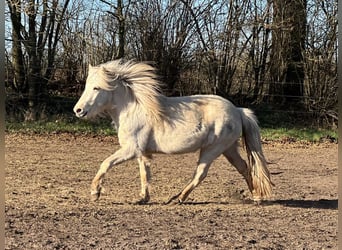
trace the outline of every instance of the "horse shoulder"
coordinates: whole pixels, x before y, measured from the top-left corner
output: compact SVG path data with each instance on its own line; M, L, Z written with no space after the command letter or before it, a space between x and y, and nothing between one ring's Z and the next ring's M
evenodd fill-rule
M119 142L121 147L129 147L138 152L144 152L148 143L149 138L151 134L152 128L151 124L147 121L145 115L141 113L134 115L129 115L121 117L120 121L120 125L118 129L118 136Z

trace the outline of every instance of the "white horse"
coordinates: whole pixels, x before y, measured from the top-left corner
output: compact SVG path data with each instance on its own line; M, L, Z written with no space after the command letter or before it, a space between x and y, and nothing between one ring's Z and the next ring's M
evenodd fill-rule
M172 197L168 202L176 200L180 203L184 202L191 192L206 176L211 163L222 154L238 171L244 177L253 196L253 200L258 202L270 196L272 190L270 176L262 150L259 129L256 118L251 110L244 108L238 108L226 99L213 95L198 95L179 97L166 97L159 92L160 82L156 79L155 68L145 63L129 61L115 60L94 67L90 65L84 92L75 106L74 111L77 117L84 118L92 118L100 114L108 114L116 125L121 148L104 160L92 182L91 189L92 200L97 200L101 193L101 186L104 176L110 168L127 160L136 158L139 162L141 181L141 198L140 203L146 203L150 200L149 189L150 174L149 161L153 153L175 154L193 152L199 149L200 153L197 167L192 179L179 194ZM248 164L243 160L238 151L238 141L241 133L248 157Z

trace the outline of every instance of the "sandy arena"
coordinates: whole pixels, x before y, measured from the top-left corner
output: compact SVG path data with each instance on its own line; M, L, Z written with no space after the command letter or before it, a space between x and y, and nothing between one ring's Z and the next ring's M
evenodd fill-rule
M134 205L139 198L140 186L139 169L136 161L129 161L110 170L104 183L105 191L98 202L90 202L90 184L101 162L119 147L116 137L63 134L38 135L6 134L5 140L6 154L6 196L5 249L186 249L337 249L337 237L338 195L337 144L329 143L316 144L267 142L263 143L265 157L274 164L268 165L275 185L273 198L259 206L252 204L246 183L236 170L222 157L214 161L204 182L190 194L189 199L182 205L164 205L163 203L182 189L190 179L195 168L198 154L172 155L155 155L152 162L151 201L148 205ZM241 149L243 157L247 157Z

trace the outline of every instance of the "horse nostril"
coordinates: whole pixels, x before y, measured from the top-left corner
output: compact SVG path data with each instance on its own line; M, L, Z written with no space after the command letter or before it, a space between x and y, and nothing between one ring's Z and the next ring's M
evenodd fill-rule
M87 112L82 108L75 108L74 111L77 117L82 118L80 117L85 117L86 116L88 112Z

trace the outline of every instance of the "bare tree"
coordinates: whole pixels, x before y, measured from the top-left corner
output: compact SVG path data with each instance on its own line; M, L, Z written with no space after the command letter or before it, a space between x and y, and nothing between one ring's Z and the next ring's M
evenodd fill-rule
M24 58L23 54L24 54L21 44L22 37L21 32L22 21L21 14L22 10L21 9L22 7L19 0L11 2L13 3L8 5L10 12L10 19L12 23L12 30L11 34L12 44L12 64L14 75L12 85L15 90L19 93L26 92L27 88L27 83L24 64Z
M53 87L60 88L61 84L53 86L53 82L65 82L76 94L85 80L89 63L95 65L118 58L154 61L165 84L165 90L171 95L184 95L201 93L222 95L242 105L265 102L288 108L293 104L305 111L318 113L319 117L328 120L337 121L337 69L337 1L298 0L216 0L212 1L200 0L159 0L143 1L131 0L101 1L67 0L6 0L8 8L7 18L12 23L10 38L12 44L8 50L8 76L13 72L14 81L7 79L7 86L29 98L27 119L34 119L43 96ZM296 105L300 101L302 106Z
M37 1L31 0L27 1L15 0L6 0L10 11L11 20L12 26L13 66L15 73L15 78L18 86L25 86L22 90L26 91L28 98L28 108L25 119L28 120L36 120L40 108L39 105L43 100L43 98L46 93L46 85L53 73L53 65L56 53L57 44L63 31L64 15L70 0L65 0L60 7L58 0L53 0L49 3L48 0ZM43 64L46 60L46 65ZM27 56L27 62L25 59Z
M105 0L100 0L101 2L106 4L107 5L115 11L107 10L107 13L111 14L115 19L116 17L118 28L118 41L119 39L118 51L117 55L114 57L119 58L123 58L125 54L126 34L126 13L124 13L124 7L126 10L129 9L130 1L126 2L126 8L122 0L117 0L117 2L116 6L110 2L109 2Z
M304 80L304 57L306 34L306 0L273 0L273 13L272 36L271 67L270 71L272 78L270 88L270 94L274 97L272 101L275 102L281 101L280 103L285 105L297 104L302 101Z
M271 34L270 24L271 20L271 0L264 2L264 5L262 5L255 0L251 3L252 9L249 23L250 22L252 29L250 37L248 37L246 31L244 31L245 36L250 40L247 46L248 56L246 62L246 70L244 74L248 79L245 78L243 81L248 81L248 86L247 93L252 94L251 98L253 101L262 102L267 91L268 91L267 84L269 80L269 61Z
M246 18L250 10L250 6L247 1L243 1L243 3L239 3L239 0L229 0L226 8L228 10L224 21L224 25L218 34L218 37L214 36L209 36L210 44L218 44L209 51L216 51L211 64L216 65L216 70L214 67L213 75L216 76L214 93L219 94L228 98L232 93L232 88L241 90L240 86L234 86L236 77L236 72L242 65L241 59L243 54L245 53L251 36L243 37L243 31L246 27L248 21ZM220 23L220 18L215 22ZM217 8L216 12L222 8ZM241 91L237 92L241 95Z
M314 112L317 116L318 120L322 120L327 124L335 126L337 125L338 118L337 111L337 92L338 88L337 73L337 1L322 1L314 0L308 2L308 31L305 55L305 97L306 95L305 102L307 110Z
M130 28L129 35L130 47L136 59L155 62L166 85L165 90L172 94L175 90L175 86L180 80L180 74L184 61L184 53L190 41L192 21L188 9L183 5L176 1L171 1L165 6L165 1L159 0L144 2L135 2L130 9Z
M185 0L181 0L189 9L194 22L194 28L198 37L198 44L195 57L196 63L202 65L195 68L203 68L201 74L205 79L202 84L207 86L202 88L206 92L213 93L227 97L232 97L232 95L242 95L245 88L243 79L248 78L248 82L254 82L250 79L256 77L255 81L259 81L260 75L260 71L253 75L248 73L256 69L257 64L261 63L266 64L267 52L268 45L265 42L265 53L262 54L262 60L259 52L261 45L258 43L261 37L262 25L257 16L253 17L253 11L257 9L256 3L253 4L250 0L211 1L207 2L205 1L197 6L190 6ZM248 91L252 91L252 87L257 86L250 84ZM268 34L266 34L264 39L268 40ZM252 61L252 67L250 67L250 61Z

